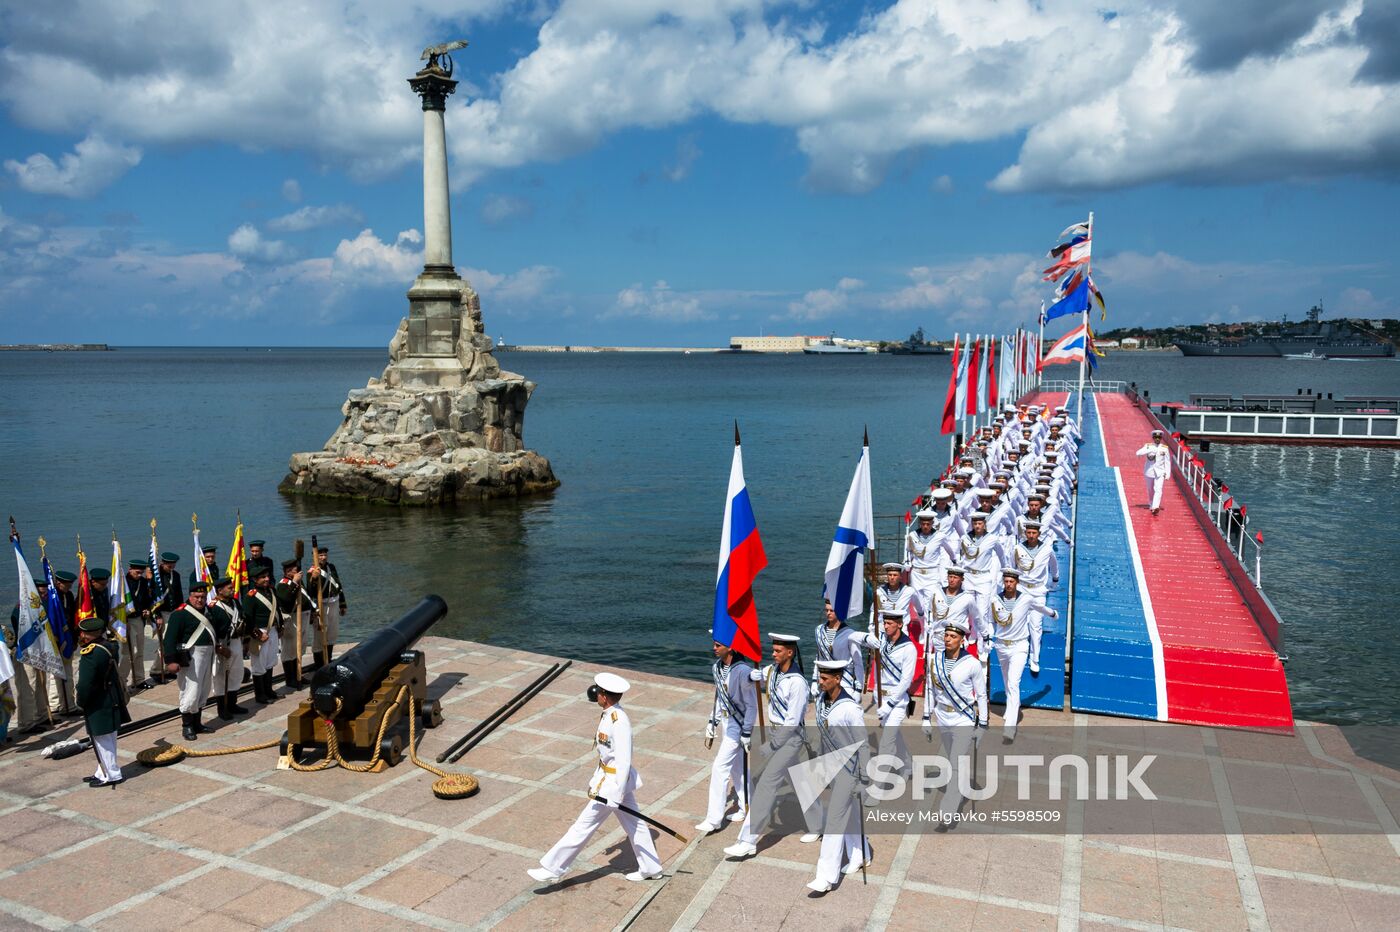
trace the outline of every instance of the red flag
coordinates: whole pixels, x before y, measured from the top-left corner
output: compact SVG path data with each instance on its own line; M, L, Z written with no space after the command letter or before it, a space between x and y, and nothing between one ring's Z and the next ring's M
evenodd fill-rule
M911 512L907 510L904 519L907 524L911 522L912 516Z
M1240 506L1241 518L1247 517L1247 506L1243 505Z
M74 624L95 617L90 580L84 552L80 549L77 554L79 561L79 594L77 614Z
M987 396L991 409L999 408L997 372L996 367L996 345L999 338L991 338L988 343L987 362L987 381L988 387Z
M959 412L955 411L958 383L958 374L961 349L958 338L955 333L954 343L951 356L952 364L950 379L941 425L941 433L950 434L954 432Z
M976 415L979 410L977 404L977 393L981 355L981 339L975 339L972 344L970 360L967 370L967 381L965 414L970 415Z
M1263 537L1262 532L1256 532L1256 540L1259 545L1262 546L1264 542L1264 538Z
M1233 506L1233 496L1227 495L1221 507L1225 510L1230 510Z

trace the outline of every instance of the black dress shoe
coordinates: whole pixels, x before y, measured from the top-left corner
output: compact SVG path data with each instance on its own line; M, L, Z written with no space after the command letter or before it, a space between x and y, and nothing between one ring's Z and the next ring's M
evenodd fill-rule
M112 781L96 781L89 783L90 787L95 788L107 787L109 786L114 788L124 782L124 778L123 778Z

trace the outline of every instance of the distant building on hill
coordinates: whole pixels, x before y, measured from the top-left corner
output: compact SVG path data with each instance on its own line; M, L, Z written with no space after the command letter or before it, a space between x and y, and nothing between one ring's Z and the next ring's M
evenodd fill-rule
M1127 350L1135 350L1141 348L1143 342L1140 338L1134 337L1124 337L1119 342L1120 348Z

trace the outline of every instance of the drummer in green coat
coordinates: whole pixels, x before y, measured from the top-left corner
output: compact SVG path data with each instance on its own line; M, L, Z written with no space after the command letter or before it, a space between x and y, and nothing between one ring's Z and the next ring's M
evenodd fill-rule
M119 785L123 779L117 756L117 733L121 725L131 721L122 691L118 671L118 645L104 640L106 624L100 617L82 620L79 627L80 654L76 698L85 718L85 723L98 759L98 766L93 776L85 780L93 787Z

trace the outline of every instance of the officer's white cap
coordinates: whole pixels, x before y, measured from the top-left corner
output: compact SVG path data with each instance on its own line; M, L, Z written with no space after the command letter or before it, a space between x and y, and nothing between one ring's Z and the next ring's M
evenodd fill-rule
M1010 576L1019 580L1021 578L1021 574L1019 570L1013 567L1002 567L1001 575L1004 577Z
M1163 436L1164 432L1159 429L1152 431L1152 436L1156 437L1159 436Z
M775 643L795 645L801 641L799 637L794 635L782 634L769 632L767 635L770 640Z
M607 692L617 694L625 693L630 687L629 681L611 672L601 672L594 676L594 684L600 689Z
M937 500L951 499L953 495L951 489L941 487L933 491L933 498Z
M833 673L839 673L845 670L848 665L849 661L835 660L817 660L816 665L820 672Z
M959 632L965 635L969 633L969 628L965 620L961 618L955 618L945 623L945 629L951 629Z
M926 519L934 519L937 515L934 511L927 509L922 509L916 513L915 517L921 520ZM940 489L934 493L934 497L936 498L940 497L937 493L942 492L946 493L948 490ZM948 495L946 494L941 497L948 497Z

